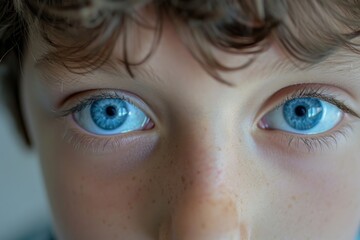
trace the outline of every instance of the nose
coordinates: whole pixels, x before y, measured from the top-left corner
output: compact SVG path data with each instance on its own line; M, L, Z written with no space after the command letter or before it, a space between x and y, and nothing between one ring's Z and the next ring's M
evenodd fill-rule
M241 236L241 225L239 222L237 208L234 200L230 197L225 195L221 196L215 196L218 194L206 195L208 196L199 195L201 194L199 190L194 190L193 192L187 193L185 195L180 201L171 216L169 220L170 225L168 230L170 234L168 239L179 240L239 240L243 239Z
M195 135L182 136L183 141L179 144L179 151L176 151L174 158L178 165L176 171L172 176L173 181L177 181L177 183L171 183L176 186L176 199L171 205L170 213L168 218L164 220L160 228L160 240L248 240L248 231L241 217L238 204L239 200L234 192L234 188L236 188L235 179L232 179L231 169L234 165L230 163L236 161L234 152L224 145L229 145L229 140L219 139L219 135L215 138L208 132L200 135L201 131L197 131Z

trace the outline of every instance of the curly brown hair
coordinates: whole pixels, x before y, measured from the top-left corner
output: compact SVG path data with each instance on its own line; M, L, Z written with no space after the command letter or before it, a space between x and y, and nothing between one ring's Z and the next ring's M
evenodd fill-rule
M126 36L123 46L124 54L121 60L130 74L132 65L140 64L150 57L161 37L162 26L165 20L171 21L175 26L184 43L202 66L217 79L226 83L218 76L218 71L227 71L246 67L251 62L235 67L224 66L213 54L211 47L234 54L254 54L264 51L269 45L270 36L279 44L292 59L310 63L315 63L323 60L337 49L344 48L359 52L359 43L354 42L360 35L360 0L219 0L0 0L1 5L0 14L0 61L7 55L16 57L18 61L22 62L22 53L31 31L38 31L54 50L45 55L48 61L55 61L64 65L73 71L90 70L101 66L111 53L120 34L126 35L128 29L135 26L154 29L153 47L145 58L137 62L133 62L128 58ZM148 23L139 12L150 7L155 13L156 18L153 23Z
M96 68L103 62L110 53L118 36L135 23L140 26L153 27L155 32L154 49L161 35L162 23L166 17L175 23L182 38L196 59L209 71L216 76L216 70L229 70L233 69L222 64L210 51L210 45L223 51L239 54L255 53L263 51L268 44L268 37L271 33L284 49L294 58L306 62L317 62L322 60L339 47L346 47L354 51L358 51L357 46L352 40L360 35L360 0L267 0L152 0L9 0L2 0L2 8L0 16L1 29L0 27L1 52L7 51L17 44L20 51L26 42L27 36L32 27L37 27L43 36L55 50L47 57L62 63L71 68ZM139 9L149 6L153 7L157 18L152 26L147 25L139 14ZM126 40L124 44L125 51L123 61L128 66L139 63L130 62L126 53ZM81 39L79 32L86 32L87 39ZM78 67L79 60L83 64Z

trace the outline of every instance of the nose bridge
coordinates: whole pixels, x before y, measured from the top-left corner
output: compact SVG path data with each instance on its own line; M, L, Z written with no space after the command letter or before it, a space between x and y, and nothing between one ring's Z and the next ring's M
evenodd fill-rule
M228 186L231 181L230 176L231 162L237 161L236 156L230 147L230 136L227 138L225 129L216 129L210 124L203 123L196 125L195 131L182 132L178 138L178 147L174 157L178 164L176 172L181 177L173 177L178 181L176 190L177 200L173 202L169 220L172 224L168 225L168 230L169 239L179 240L202 239L210 240L215 239L237 239L235 240L245 239L240 230L239 208L237 204L236 194L232 191L234 186Z
M221 125L210 121L202 120L197 121L193 121L187 132L183 131L178 134L177 141L177 148L173 157L178 164L177 171L182 174L182 182L186 182L190 183L192 191L203 196L217 194L220 188L224 191L224 185L229 169L229 165L234 161L236 161L235 156L234 149L228 148L231 144L231 136L226 136L226 130L216 125Z

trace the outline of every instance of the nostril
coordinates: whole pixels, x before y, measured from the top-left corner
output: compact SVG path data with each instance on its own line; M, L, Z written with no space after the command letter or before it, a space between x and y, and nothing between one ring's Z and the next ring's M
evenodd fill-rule
M176 235L172 230L172 224L171 219L169 216L161 225L159 229L159 231L158 240L194 240L192 239L201 240L210 240L214 239L219 240L250 240L250 231L248 226L244 223L240 223L238 227L238 231L230 231L225 234L222 234L222 237L217 234L213 235L214 236L209 235L199 236L186 236Z
M171 234L171 217L167 217L161 224L159 230L158 240L170 240L172 239Z
M235 202L230 198L210 198L202 199L184 198L182 202L176 204L176 205L169 217L162 222L159 231L158 239L161 240L224 240L249 240L249 231L247 225L239 222L239 217Z

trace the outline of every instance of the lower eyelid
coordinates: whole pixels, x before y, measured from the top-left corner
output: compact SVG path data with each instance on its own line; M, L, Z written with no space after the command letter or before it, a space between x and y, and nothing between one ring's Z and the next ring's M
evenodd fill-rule
M269 144L277 149L282 149L282 151L290 152L294 154L310 154L321 153L325 151L332 151L338 149L343 144L345 144L353 130L351 123L341 123L331 131L322 134L314 135L304 135L294 134L277 130L264 130L258 129L262 132L254 137L259 140L260 144ZM270 146L263 145L265 148Z
M67 116L62 118L59 122L60 126L66 127L62 136L62 141L76 151L88 154L90 153L95 154L104 154L117 152L121 150L125 146L138 142L155 135L155 131L153 128L149 128L149 130L143 131L135 131L122 134L112 135L95 135L88 132L79 127L76 122L73 116Z

